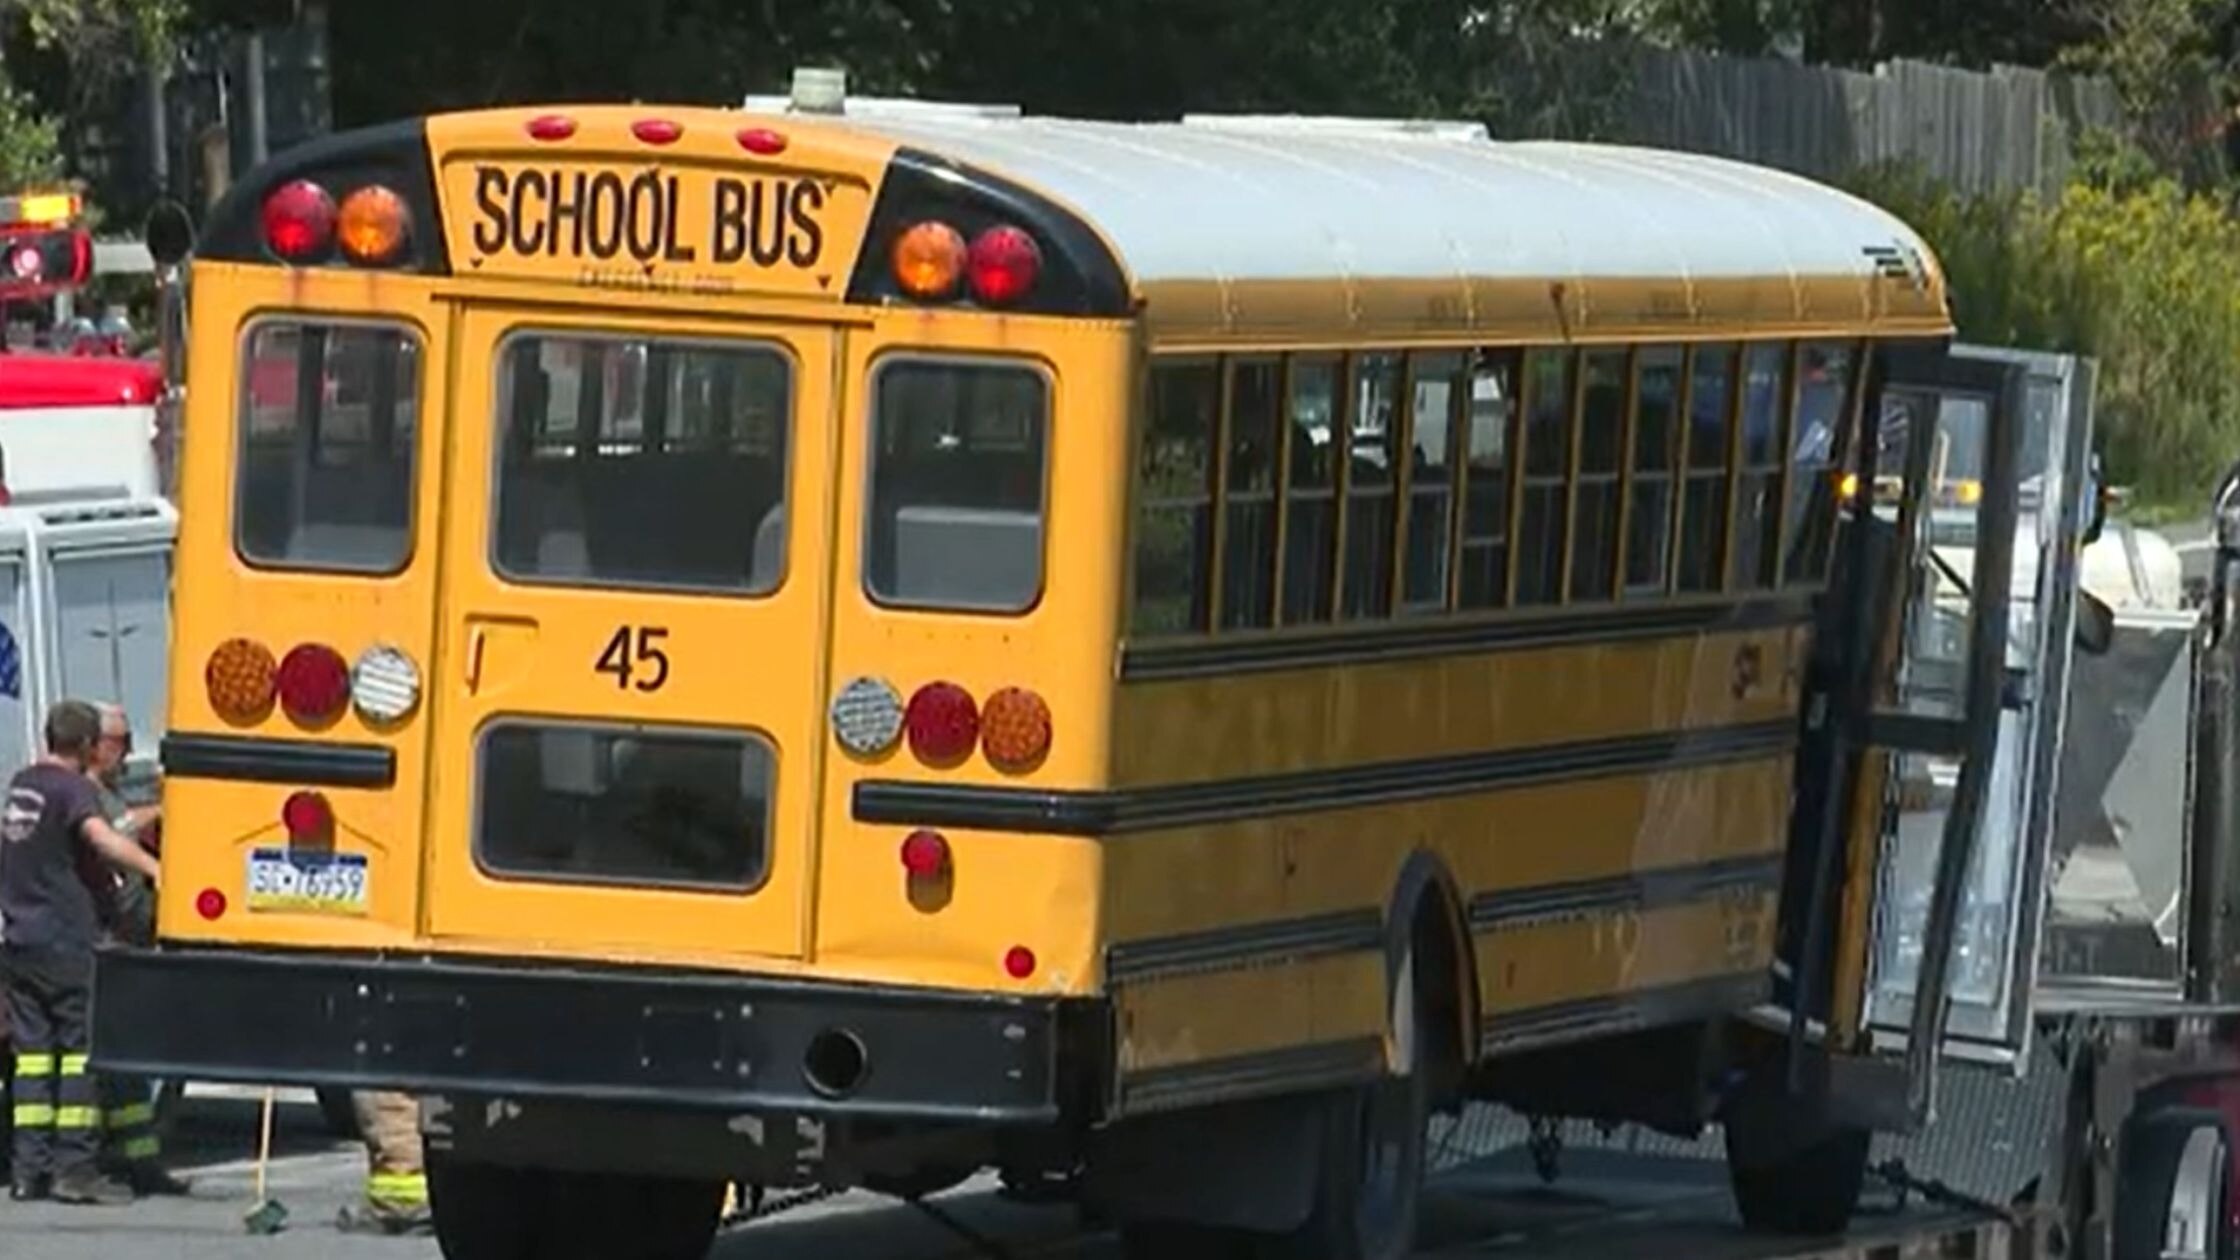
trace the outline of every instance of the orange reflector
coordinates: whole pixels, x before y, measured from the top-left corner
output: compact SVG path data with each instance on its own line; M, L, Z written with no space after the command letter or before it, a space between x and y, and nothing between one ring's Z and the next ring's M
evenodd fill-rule
M1025 770L1038 762L1049 749L1052 731L1050 710L1041 697L1032 691L1016 687L1005 687L991 695L982 709L981 721L983 749L990 763L1004 770Z
M1859 478L1856 472L1848 472L1843 475L1839 484L1839 494L1842 501L1847 503L1855 499L1859 488Z
M271 708L277 695L277 663L269 649L254 640L237 637L224 642L213 652L206 666L206 686L212 708L220 718L231 723L244 724L260 720Z
M960 233L946 223L928 220L909 228L897 238L891 257L896 283L911 297L926 300L944 297L955 289L963 273L967 257L967 247Z
M410 233L410 213L401 197L382 185L368 185L351 192L342 202L338 213L337 236L342 252L353 262L365 265L380 265L393 261L402 251Z

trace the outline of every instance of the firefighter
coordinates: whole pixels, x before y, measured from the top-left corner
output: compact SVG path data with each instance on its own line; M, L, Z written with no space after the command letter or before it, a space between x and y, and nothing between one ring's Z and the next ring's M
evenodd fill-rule
M161 1146L151 1082L112 1075L99 1078L104 1130L104 1163L141 1195L185 1195L189 1185L160 1166ZM159 805L130 806L119 791L123 771L132 750L132 734L126 713L114 704L98 705L101 734L89 768L105 818L120 833L152 851L152 834L161 819ZM135 948L151 948L154 943L154 890L138 873L102 867L100 874L109 880L109 931L116 941Z
M342 1209L337 1225L345 1232L396 1234L428 1232L432 1226L417 1101L402 1093L365 1091L352 1095L359 1128L368 1151L368 1173L362 1205Z
M87 850L156 882L161 873L149 853L108 824L87 773L99 738L100 715L83 701L64 700L49 709L44 726L46 753L11 779L0 815L0 959L7 977L6 998L13 1051L11 1196L19 1200L51 1197L67 1203L126 1204L134 1198L131 1187L102 1175L98 1167L100 1117L94 1079L88 1074L92 970L100 929L95 897L80 872L80 855Z

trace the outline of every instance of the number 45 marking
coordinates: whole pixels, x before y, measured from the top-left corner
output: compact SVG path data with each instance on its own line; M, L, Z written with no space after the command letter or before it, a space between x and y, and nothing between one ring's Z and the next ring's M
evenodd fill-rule
M656 692L664 686L669 676L669 658L658 645L669 634L666 628L642 626L636 627L618 627L600 654L595 665L595 672L613 674L618 689L633 687L642 692ZM650 668L650 676L633 678L642 667Z

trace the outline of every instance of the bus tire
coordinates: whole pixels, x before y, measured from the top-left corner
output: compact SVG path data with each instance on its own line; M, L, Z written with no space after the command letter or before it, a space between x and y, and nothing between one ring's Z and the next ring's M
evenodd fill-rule
M2220 1260L2233 1254L2227 1226L2231 1143L2219 1112L2205 1108L2169 1107L2133 1114L2123 1126L2114 1209L2113 1260L2157 1260L2165 1254L2202 1256ZM2169 1237L2175 1229L2185 1233L2182 1243Z
M1321 1159L1308 1218L1295 1232L1276 1240L1273 1254L1283 1260L1402 1260L1413 1253L1421 1189L1428 1161L1427 1142L1438 1040L1445 1032L1433 1014L1439 1004L1423 1001L1412 949L1400 965L1393 989L1395 1004L1393 1023L1403 1046L1402 1070L1362 1087L1341 1091L1321 1099Z
M1737 1140L1741 1130L1729 1125L1725 1134L1726 1158L1736 1207L1746 1227L1771 1232L1805 1235L1830 1235L1842 1232L1851 1220L1863 1187L1872 1135L1867 1129L1841 1127L1809 1143L1775 1152L1754 1151L1747 1139Z

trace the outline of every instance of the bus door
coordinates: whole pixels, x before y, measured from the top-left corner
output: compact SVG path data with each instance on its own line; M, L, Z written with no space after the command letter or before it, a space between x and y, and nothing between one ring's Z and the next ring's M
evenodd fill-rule
M569 953L798 956L805 947L824 658L821 622L828 572L835 333L805 326L468 309L460 316L453 368L460 417L448 469L434 759L440 778L433 796L427 930L432 935Z
M2004 715L2028 690L2008 651L2023 368L1926 349L1882 348L1865 405L1855 504L1842 534L1830 600L1820 620L1830 653L1819 664L1800 761L1799 813L1780 960L1792 1038L1822 1034L1831 1048L1903 1053L1903 1072L1880 1077L1903 1089L1886 1100L1885 1122L1902 1128L1927 1114L1937 1048L1951 1048L1945 1001L1893 1004L1893 992L1949 994L1976 976L1982 949L1997 948L2011 955L1991 968L2010 975L2017 936L1969 936L1980 921L1963 922L1970 876L1990 865L2015 875L2027 855L1986 841Z

